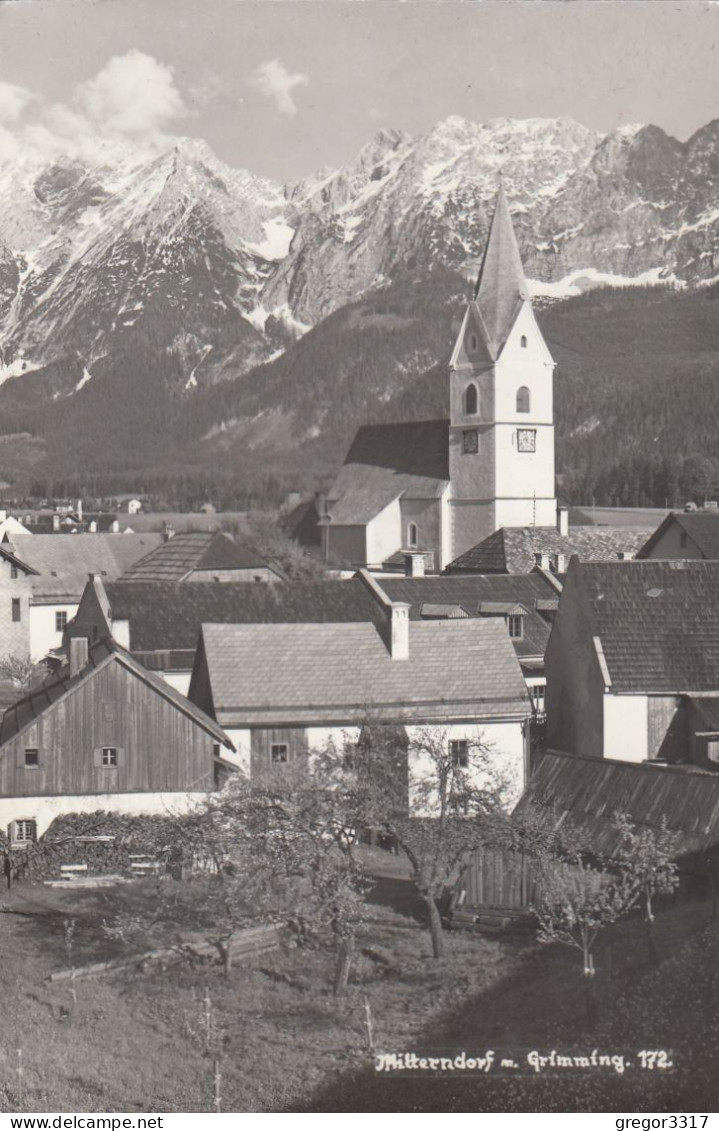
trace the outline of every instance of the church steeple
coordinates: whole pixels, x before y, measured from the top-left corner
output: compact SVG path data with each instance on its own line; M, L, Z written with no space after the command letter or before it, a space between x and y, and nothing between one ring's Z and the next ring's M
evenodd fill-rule
M500 183L473 300L469 302L449 365L450 405L449 436L450 489L448 503L453 558L459 555L499 528L517 526L554 526L556 507L554 492L553 362L534 315L504 188Z
M493 359L498 358L506 341L522 304L528 300L529 295L504 188L500 182L486 246L475 290L475 299L486 334L486 344Z

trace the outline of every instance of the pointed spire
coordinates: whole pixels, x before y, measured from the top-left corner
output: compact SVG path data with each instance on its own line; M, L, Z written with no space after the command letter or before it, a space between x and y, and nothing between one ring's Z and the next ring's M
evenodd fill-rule
M528 298L528 290L503 184L501 177L483 259L474 295L490 340L488 344L494 356L498 356L506 340L520 305Z

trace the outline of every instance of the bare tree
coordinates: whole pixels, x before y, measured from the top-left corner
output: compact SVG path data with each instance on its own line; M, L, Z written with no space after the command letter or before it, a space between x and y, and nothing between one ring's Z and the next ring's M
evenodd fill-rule
M506 842L508 823L507 800L510 783L499 767L497 754L483 739L479 731L460 739L451 737L451 728L439 725L411 728L374 721L366 723L358 747L358 773L365 790L365 813L368 823L379 824L396 839L411 864L412 880L428 911L434 958L443 958L445 947L440 904L475 849Z

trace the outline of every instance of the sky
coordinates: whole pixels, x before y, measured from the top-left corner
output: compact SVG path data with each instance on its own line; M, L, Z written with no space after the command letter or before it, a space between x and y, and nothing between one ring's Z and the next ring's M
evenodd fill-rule
M499 117L569 117L604 133L626 123L654 123L682 141L719 114L719 3L709 0L241 0L0 0L0 161L22 153L59 154L92 158L101 153L151 154L183 135L204 138L222 161L285 182L347 161L382 127L423 134L452 113L480 122Z

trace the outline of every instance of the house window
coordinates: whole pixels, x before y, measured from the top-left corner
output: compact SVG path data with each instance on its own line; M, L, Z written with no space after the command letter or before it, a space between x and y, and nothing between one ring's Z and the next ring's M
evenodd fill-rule
M509 614L507 617L507 624L510 638L519 639L523 638L523 617L519 614Z
M526 335L522 335L520 339L520 344L521 348L527 348L527 339Z
M24 755L24 765L28 768L37 768L39 765L39 752L38 748L25 748Z
M517 450L522 453L534 453L536 450L536 429L519 429L517 432Z
M21 819L14 822L14 832L11 839L13 844L22 845L35 842L37 838L36 821L33 819Z
M63 632L67 624L68 616L67 612L63 610L55 612L55 628L56 632Z
M271 746L271 760L272 764L284 764L288 762L288 745L285 743L273 743Z
M19 598L12 598L12 618L13 622L20 622L21 618L21 603Z
M18 568L15 564L11 564L10 571L10 575L11 579L17 579L18 575Z
M416 523L409 523L408 528L408 545L415 548L418 544L418 528Z
M530 389L526 386L522 386L517 390L516 399L516 411L519 413L530 413Z
M479 449L479 438L477 430L465 430L463 433L463 454L476 454Z
M545 707L545 701L546 685L535 685L530 688L530 694L535 712L540 713L544 711Z
M101 753L101 765L104 767L113 767L118 765L118 748L107 746L109 747L103 747Z
M719 740L715 739L707 741L706 751L708 760L714 763L719 763Z
M468 740L463 739L449 741L449 751L453 767L458 768L467 768L468 764Z
M464 399L464 410L466 415L476 415L478 412L478 394L476 385L470 383L465 390Z

